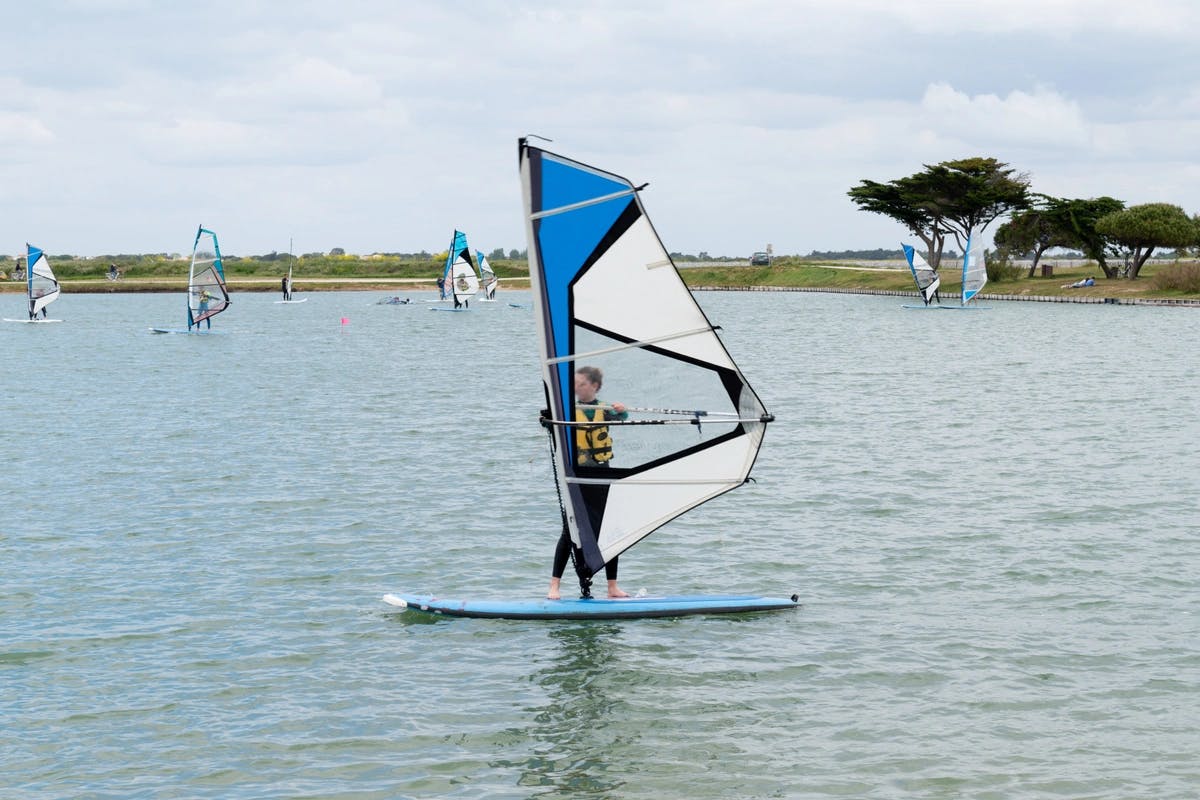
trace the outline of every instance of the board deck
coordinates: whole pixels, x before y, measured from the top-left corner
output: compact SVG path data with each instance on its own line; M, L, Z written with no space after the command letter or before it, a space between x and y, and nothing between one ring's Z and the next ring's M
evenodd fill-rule
M390 593L383 596L383 601L395 607L424 613L464 617L514 619L608 619L670 617L700 614L744 613L799 608L797 596L788 598L741 595L646 596L615 599L599 598L550 600L545 598L502 600L472 600Z
M3 322L35 324L56 323L64 322L60 319L43 318L41 319L16 319L4 318Z
M434 307L429 309L432 311L457 312L464 312L469 311L469 308L450 308Z
M151 327L149 331L156 334L173 334L196 335L213 335L224 334L226 331L211 330L207 329L203 330L171 329L155 328Z
M279 300L273 302L276 304L295 304L307 302L308 298L303 298L296 300Z
M987 310L992 307L984 306L969 305L965 306L961 305L941 305L937 304L925 305L906 304L902 306L904 309L930 310Z

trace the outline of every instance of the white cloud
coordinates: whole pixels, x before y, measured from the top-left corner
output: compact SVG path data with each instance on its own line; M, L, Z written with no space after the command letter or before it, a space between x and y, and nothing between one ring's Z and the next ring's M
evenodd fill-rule
M794 3L675 0L649 6L633 0L447 3L307 2L267 7L241 2L155 5L152 15L136 0L49 1L12 10L6 77L0 79L0 155L22 197L0 186L0 217L15 229L52 224L56 249L178 250L176 230L200 215L242 252L277 249L287 230L305 229L308 249L435 249L456 225L489 246L524 247L515 173L515 138L528 132L550 136L564 153L652 184L647 202L670 249L744 254L770 241L782 252L878 246L898 238L895 223L856 211L845 192L863 178L890 180L944 159L991 155L1032 176L1034 189L1071 197L1100 194L1200 208L1191 147L1200 126L1200 64L1181 58L1197 26L1200 5L1164 0L1128 6L1113 0L980 0L974 3L877 0L806 0ZM72 59L45 59L51 49L72 53Z

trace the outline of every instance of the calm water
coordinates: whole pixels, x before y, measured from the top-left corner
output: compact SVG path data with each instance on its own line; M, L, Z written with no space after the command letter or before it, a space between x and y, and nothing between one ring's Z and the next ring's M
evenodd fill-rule
M386 590L530 597L544 590L559 517L537 413L541 396L532 325L526 292L461 315L373 304L382 294L337 293L282 307L272 295L240 295L215 324L223 337L150 336L148 325L179 325L184 298L177 295L66 296L52 308L62 326L0 325L0 439L6 488L0 531L0 783L12 798L522 797L717 798L1193 798L1200 794L1200 642L1195 586L1200 563L1195 355L1200 351L1200 315L1195 310L1001 303L976 313L903 311L899 299L814 294L704 293L698 298L774 414L752 484L674 522L621 559L627 590L800 593L799 613L618 623L433 620L390 610L379 601ZM20 297L4 295L3 316L20 315Z

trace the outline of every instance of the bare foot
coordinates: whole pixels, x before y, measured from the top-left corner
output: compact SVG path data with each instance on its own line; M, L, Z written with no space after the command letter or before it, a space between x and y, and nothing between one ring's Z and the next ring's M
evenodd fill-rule
M552 577L547 595L547 599L554 600L561 600L560 585L560 579Z
M609 581L607 595L610 598L628 598L630 595L618 587L615 581Z

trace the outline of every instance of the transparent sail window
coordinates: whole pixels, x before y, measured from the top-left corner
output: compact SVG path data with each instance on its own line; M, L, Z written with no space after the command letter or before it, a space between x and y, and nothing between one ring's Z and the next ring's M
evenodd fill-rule
M611 456L606 462L610 467L630 469L665 458L728 434L737 427L738 410L732 403L717 371L640 347L626 347L619 341L577 326L574 330L574 351L577 355L573 367L577 374L582 367L596 367L602 372L602 385L596 396L600 409L590 408L584 397L577 394L573 420L581 421L580 412L586 412L590 417L606 410L612 415L611 404L622 403L628 410L627 421L609 419L608 432L609 442L585 441L585 427L571 427L574 447L611 446ZM586 353L617 349L592 356ZM659 420L666 424L648 424ZM697 417L695 411L707 412Z

